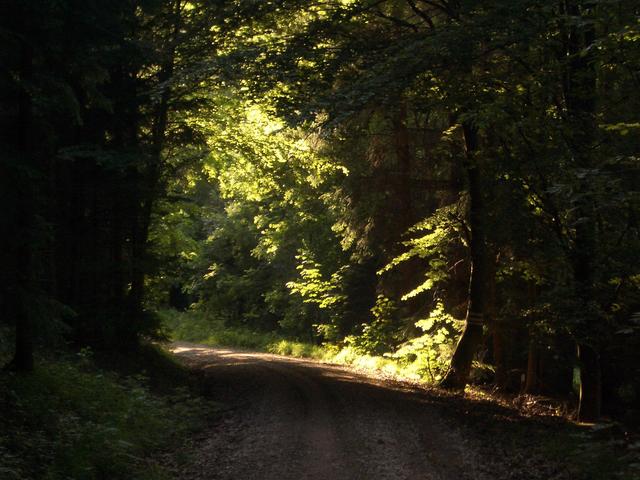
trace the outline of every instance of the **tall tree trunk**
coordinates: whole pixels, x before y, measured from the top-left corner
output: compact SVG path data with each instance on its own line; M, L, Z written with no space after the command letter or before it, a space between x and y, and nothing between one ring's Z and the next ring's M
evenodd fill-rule
M494 383L499 390L506 390L508 382L508 372L505 328L503 320L498 318L496 310L496 272L500 255L494 255L488 265L487 289L488 297L486 312L487 322L490 326L493 355L493 359L495 367L495 374Z
M600 368L599 355L597 347L598 337L597 328L598 320L588 313L592 310L587 306L594 300L594 258L596 251L596 213L590 194L593 188L589 184L589 176L582 176L578 181L575 214L577 218L572 258L574 279L577 295L582 304L584 317L577 332L578 340L578 360L580 364L581 380L581 392L578 413L579 421L594 421L600 416L601 396ZM568 118L571 130L569 141L576 169L585 170L593 168L592 151L596 136L596 76L593 49L585 50L595 42L595 28L592 22L585 21L580 26L572 25L567 28L566 43L566 52L569 59L564 81L564 93ZM564 5L564 10L567 15L576 18L585 17L594 6L589 2L567 0Z
M495 376L494 383L498 390L505 391L509 389L509 377L508 373L509 365L507 354L506 334L504 326L504 320L493 318L492 323L492 344L495 367Z
M531 394L535 394L539 393L540 387L540 358L538 346L534 340L530 340L528 349L527 368L523 393Z
M169 94L168 87L166 87L157 110L155 123L153 131L153 143L151 149L149 163L146 176L143 180L144 185L142 202L138 214L134 219L132 242L132 252L133 268L131 286L129 297L131 312L135 315L139 314L142 310L144 294L144 283L146 268L146 260L150 225L153 207L157 198L161 172L162 152L167 124ZM172 73L172 65L171 70L166 73L167 81Z
M29 317L29 313L26 309L24 303L18 306L19 310L15 312L16 329L15 342L15 352L9 368L16 371L25 372L32 371L34 367L32 323Z
M137 165L126 168L114 174L112 181L112 201L108 207L111 216L110 255L111 259L108 274L111 285L109 291L113 320L110 330L105 336L109 345L125 349L136 348L139 315L131 307L131 291L138 288L135 279L135 269L143 267L138 262L137 241L137 225L139 213L139 196L144 194L144 181ZM112 89L117 92L127 92L127 96L119 96L114 103L114 122L110 126L113 132L112 146L116 151L129 152L139 152L140 113L138 83L129 65L117 65L111 73Z
M144 287L148 249L148 241L153 207L159 194L160 183L162 168L162 156L168 123L169 105L172 91L167 83L173 78L175 63L175 54L181 23L181 0L175 0L172 5L173 29L168 40L166 57L158 76L159 85L162 91L154 116L154 121L152 127L152 140L148 164L143 182L144 186L139 211L134 220L132 240L132 270L131 287L129 295L129 309L132 319L139 318L143 313ZM128 334L135 335L138 329L131 325Z
M406 100L401 100L392 119L393 131L391 139L394 147L396 163L392 171L393 203L389 205L394 214L389 216L389 209L381 211L385 216L386 229L385 248L389 256L388 261L400 254L404 249L401 240L407 231L415 222L412 179L413 163L413 155L411 147L411 136L408 126L408 114ZM399 264L393 273L381 276L379 289L391 298L398 299L413 288L422 276L422 263L419 259L413 258ZM416 309L418 302L414 301L398 302L403 310L408 314ZM384 183L389 182L389 178L383 178Z
M478 147L478 132L475 126L464 122L463 126L466 154L466 168L469 184L471 241L470 245L471 261L471 271L465 328L454 352L449 370L441 383L442 388L458 390L463 390L468 382L473 359L482 341L487 301L487 282L488 256L486 239L485 210L482 180L482 171L477 161L476 155Z
M597 420L601 414L602 383L600 359L599 353L592 347L585 345L578 345L577 352L580 368L580 386L579 403L578 420L585 422L592 422Z
M393 139L397 161L397 178L395 195L397 196L399 209L395 220L400 236L414 224L414 217L412 197L412 185L411 181L413 157L410 142L410 132L407 124L408 120L408 115L406 101L402 100L399 105L399 109L393 120Z
M16 238L14 265L16 266L15 277L15 287L10 300L11 308L15 321L15 349L14 356L11 362L11 367L18 371L30 371L34 368L33 347L33 330L31 314L28 305L30 301L29 296L32 291L32 259L33 255L35 210L35 190L32 184L32 179L25 175L24 184L20 190L21 195L18 202L16 230L22 238ZM28 89L32 80L33 62L33 52L27 36L21 42L20 69L20 77L21 87L18 100L18 113L19 135L17 149L22 158L23 164L31 171L36 169L35 153L31 149L32 107L32 101ZM26 32L27 22L26 13L21 11L20 19L22 31Z

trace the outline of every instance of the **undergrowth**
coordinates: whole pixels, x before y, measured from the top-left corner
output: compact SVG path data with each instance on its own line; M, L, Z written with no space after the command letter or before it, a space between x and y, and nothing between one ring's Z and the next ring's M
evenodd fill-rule
M389 375L398 376L414 380L430 382L438 379L433 374L433 370L441 371L443 362L436 364L429 350L415 351L408 345L394 353L382 355L371 355L364 352L351 336L340 344L326 343L319 345L288 339L271 332L263 333L241 328L224 326L223 322L212 320L200 312L177 312L171 309L159 312L165 329L172 340L200 343L212 346L221 346L242 348L288 356L314 359L339 364L349 365L359 369L379 371Z
M75 358L56 358L40 359L35 370L31 374L0 373L0 479L86 480L113 479L162 479L169 478L149 458L151 454L165 447L194 430L203 418L206 406L202 400L191 395L186 387L174 388L171 394L157 394L149 387L149 378L142 374L122 375L96 367L91 351L85 349Z

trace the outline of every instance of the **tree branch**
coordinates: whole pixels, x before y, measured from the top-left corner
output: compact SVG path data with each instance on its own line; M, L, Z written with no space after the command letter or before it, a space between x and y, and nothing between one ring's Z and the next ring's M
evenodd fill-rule
M424 11L419 8L416 4L415 0L406 0L412 11L426 22L432 30L436 28L435 27L433 21L430 16Z
M419 31L417 25L411 23L405 20L386 14L380 10L374 10L374 14L379 17L388 20L397 25L404 27L411 28L415 32Z

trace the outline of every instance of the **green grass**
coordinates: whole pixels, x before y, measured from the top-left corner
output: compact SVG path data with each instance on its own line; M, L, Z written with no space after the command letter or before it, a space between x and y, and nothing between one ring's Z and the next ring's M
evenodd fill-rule
M261 333L239 328L228 328L218 322L212 322L203 315L195 312L182 313L171 310L164 310L159 312L162 321L163 328L167 330L171 340L199 343L215 346L230 346L261 351L268 351L269 346L280 339L277 335L270 333Z
M265 349L270 353L301 358L309 358L321 360L332 360L331 349L327 346L320 346L291 340L282 338L276 341L270 342Z
M91 353L85 350L77 358L40 360L34 372L26 375L3 372L0 376L0 409L3 414L0 418L0 478L9 480L29 478L51 480L74 479L78 480L119 479L168 479L160 467L149 460L153 453L171 444L195 429L204 416L206 406L203 401L191 395L186 388L177 388L170 394L157 394L150 387L148 378L141 374L123 376L103 369L96 368Z
M327 360L332 356L333 350L328 346L320 346L288 339L271 332L260 332L252 331L246 328L228 327L220 322L211 320L205 315L198 312L187 312L183 313L170 310L159 311L163 325L172 340L190 342L216 346L233 347L296 357Z
M301 358L309 358L333 363L353 366L360 369L380 371L390 374L415 379L423 379L412 366L388 357L367 355L360 352L351 345L336 345L330 344L316 345L286 338L275 333L263 333L252 331L248 329L227 327L221 322L209 319L206 315L198 312L187 312L183 313L170 310L159 312L162 319L163 325L172 340L199 343L212 346L233 347Z

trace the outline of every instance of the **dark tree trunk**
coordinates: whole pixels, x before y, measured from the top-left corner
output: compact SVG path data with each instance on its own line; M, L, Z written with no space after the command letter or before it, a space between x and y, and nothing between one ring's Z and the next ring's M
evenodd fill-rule
M412 174L414 167L414 160L411 145L411 135L408 125L408 115L406 102L402 100L398 106L398 110L392 118L393 131L391 140L393 143L396 162L392 169L393 174L392 193L393 203L379 213L385 216L384 223L386 228L385 241L385 249L389 257L387 261L401 253L404 249L401 240L408 230L416 222L413 200ZM393 273L388 273L380 278L379 290L385 293L389 298L398 299L416 286L423 275L423 264L419 259L413 258L399 264ZM416 310L419 303L419 299L412 299L404 302L398 302L404 312L408 315ZM384 183L390 182L388 178L380 178ZM392 211L390 216L388 208Z
M579 345L577 349L578 359L580 363L581 380L579 401L578 420L582 422L594 422L598 420L601 414L601 399L602 383L600 357L597 351L592 347L585 345Z
M507 347L503 321L497 319L493 319L492 328L492 344L495 367L495 377L494 382L499 391L504 391L508 389L509 379L508 372Z
M592 187L589 183L589 176L578 179L575 213L576 223L572 258L574 279L577 296L582 304L584 317L576 333L578 337L578 359L580 363L581 381L581 391L578 412L578 420L593 421L600 415L601 389L599 355L597 345L600 335L597 327L600 322L596 316L589 313L594 310L588 307L594 300L594 257L596 253L596 213L591 196ZM564 93L568 118L571 130L570 147L575 160L575 169L593 169L592 152L597 133L596 120L596 73L594 63L594 49L584 50L595 42L595 28L592 22L585 22L580 26L572 25L567 27L566 50L568 61L564 82ZM586 2L567 0L564 6L566 14L578 18L588 15L588 9L594 7Z
M466 168L469 184L470 212L470 226L471 236L470 249L472 266L470 280L465 328L455 350L449 370L441 383L442 388L458 390L463 390L468 382L473 359L482 341L487 301L487 273L488 265L485 223L485 211L481 169L477 162L478 136L477 128L469 124L465 123L463 127L466 151Z
M491 332L491 342L495 372L494 383L499 390L506 390L508 382L508 372L506 342L506 337L503 320L498 318L496 310L496 273L498 261L498 256L494 256L493 260L488 262L487 283L487 288L488 298L486 310L487 322L489 324Z
M523 393L532 394L536 394L540 392L540 358L538 346L532 339L529 344L527 362L527 368L525 380L525 384L523 388Z
M138 316L142 310L144 295L144 283L146 267L147 246L153 206L157 198L160 178L164 137L167 125L169 92L165 89L158 109L154 129L153 142L146 178L142 179L144 186L139 212L135 215L134 220L132 240L132 256L133 266L131 286L129 298L131 313ZM167 80L172 73L167 72Z
M413 158L410 142L410 133L407 123L408 119L407 108L405 101L401 101L398 112L394 117L393 122L393 127L394 131L393 138L396 153L397 163L397 177L396 190L395 194L399 204L399 209L395 220L398 231L397 234L401 235L414 224L414 217L412 197L412 186L411 182Z
M173 78L175 63L175 51L181 26L181 1L177 0L171 5L173 16L173 29L167 44L167 58L160 71L158 79L162 91L159 102L155 111L152 129L152 137L147 168L143 182L142 196L138 211L134 217L132 236L132 268L131 287L128 300L130 316L134 324L124 331L125 335L136 336L138 328L134 321L141 318L143 311L145 274L147 269L148 241L153 207L159 195L162 166L162 156L168 123L171 94L171 88L167 83Z
M16 325L15 336L15 350L13 358L10 363L10 368L16 371L25 372L33 371L34 366L32 321L28 310L26 306L27 299L23 298L23 295L18 294L16 309L14 311Z
M35 215L35 189L32 184L31 179L26 176L18 198L17 221L16 230L22 238L16 238L14 265L16 266L15 277L15 287L12 292L10 302L13 306L11 310L15 320L15 349L14 356L11 362L11 367L18 371L30 371L34 368L33 347L33 330L31 313L28 307L32 290L32 277L33 235ZM21 87L18 100L18 113L19 135L17 148L24 165L33 172L37 167L34 153L31 148L32 108L31 96L27 90L32 79L33 61L33 54L32 49L26 38L21 41L20 74ZM25 12L20 17L21 26L26 27Z

